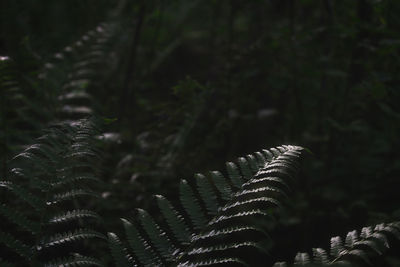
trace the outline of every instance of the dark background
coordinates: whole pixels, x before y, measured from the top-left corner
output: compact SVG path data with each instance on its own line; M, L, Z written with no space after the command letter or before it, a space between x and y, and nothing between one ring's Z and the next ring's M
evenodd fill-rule
M281 260L312 247L328 246L330 237L367 225L400 220L399 194L400 78L400 2L385 0L332 1L328 0L220 0L192 1L182 0L122 1L79 0L39 1L16 0L2 2L0 8L0 55L12 58L22 84L35 86L40 67L53 60L53 56L103 21L111 21L117 25L106 63L98 68L103 74L101 82L88 88L97 114L117 120L106 127L106 131L118 133L120 140L117 144L104 145L103 179L108 183L102 212L112 215L105 224L116 229L120 215L138 207L153 210L151 194L163 194L175 200L179 179L191 177L194 173L217 169L223 171L225 161L233 161L239 156L282 144L297 144L309 149L314 153L306 158L290 208L282 214L278 245L286 249L277 253ZM25 90L31 102L44 109L51 105L42 96L47 92ZM6 149L6 139L2 139L2 165L18 151L17 146ZM2 122L11 119L3 109ZM39 117L36 124L44 123Z

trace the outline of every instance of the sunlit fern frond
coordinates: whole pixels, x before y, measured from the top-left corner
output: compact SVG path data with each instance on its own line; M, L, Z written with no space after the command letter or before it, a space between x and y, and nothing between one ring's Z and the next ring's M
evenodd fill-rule
M253 261L252 257L258 255L267 253L269 249L273 244L268 234L274 220L274 210L278 209L289 193L288 189L293 183L299 167L299 160L303 148L295 146L282 146L237 159L240 167L232 162L227 162L227 178L219 172L212 172L208 175L196 174L193 180L182 180L179 189L180 202L182 209L175 207L163 196L157 195L156 199L164 222L159 224L150 214L143 210L138 210L137 221L123 220L129 246L120 241L116 242L116 236L112 234L109 238L113 254L118 255L116 263L125 262L132 258L137 262L145 266L167 266L171 264L181 266L198 266L219 264L228 266L245 265ZM116 247L120 247L124 251L116 252ZM120 256L126 255L124 261Z

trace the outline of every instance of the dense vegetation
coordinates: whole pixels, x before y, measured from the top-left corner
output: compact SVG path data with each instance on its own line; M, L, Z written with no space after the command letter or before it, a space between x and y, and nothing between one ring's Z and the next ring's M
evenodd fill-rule
M191 266L214 265L287 266L296 265L319 266L400 266L400 199L399 194L400 78L400 2L385 0L336 1L328 0L226 0L216 1L150 0L124 1L64 0L42 3L25 0L1 2L0 12L0 266L57 266L62 265L135 266Z

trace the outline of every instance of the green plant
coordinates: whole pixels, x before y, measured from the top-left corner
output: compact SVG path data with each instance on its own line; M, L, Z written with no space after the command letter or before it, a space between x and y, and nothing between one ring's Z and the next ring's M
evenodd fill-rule
M366 227L362 228L360 234L355 230L347 233L344 244L340 236L331 238L330 242L331 244L329 253L321 248L312 248L313 255L312 257L307 253L298 253L294 260L294 265L297 266L381 266L383 257L388 251L395 241L400 241L400 221L387 224L379 224L374 227ZM282 262L278 262L272 267L287 267L289 264Z
M217 264L243 264L255 261L251 257L261 252L266 252L273 244L267 233L273 224L274 210L279 207L289 192L291 186L294 182L295 175L299 168L299 158L303 148L295 146L281 146L238 159L239 168L232 162L227 163L228 180L220 172L211 172L209 177L199 174L195 175L195 185L191 186L187 180L181 180L179 192L180 200L184 213L173 207L169 201L162 196L156 195L157 202L163 217L162 222L164 226L159 225L146 211L138 209L138 221L140 228L127 219L122 219L130 249L124 248L116 234L109 233L109 243L117 265L128 265L137 262L146 266L153 266L173 264L180 266L197 266Z
M97 196L90 188L94 188L90 184L97 183L98 161L99 155L95 149L93 136L99 132L93 121L87 120L76 121L73 125L62 124L53 126L33 144L14 157L10 164L7 178L2 178L0 182L2 200L0 206L0 215L2 219L7 221L0 232L1 256L3 262L7 260L19 265L39 265L58 266L62 263L67 264L85 262L89 265L99 265L99 261L79 254L85 252L87 248L76 245L75 242L92 238L106 238L95 228L99 228L92 222L97 222L101 219L96 213L90 210L91 202L87 200Z

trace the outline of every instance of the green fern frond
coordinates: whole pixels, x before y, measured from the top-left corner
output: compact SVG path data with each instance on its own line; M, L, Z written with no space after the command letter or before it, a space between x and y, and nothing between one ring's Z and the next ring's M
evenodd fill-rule
M67 258L56 260L49 262L44 265L46 267L50 267L67 266L65 267L72 266L98 266L102 267L105 266L102 262L94 258L85 256L79 254L75 254Z
M156 195L157 202L161 212L173 233L175 238L183 245L187 244L189 243L191 234L190 235L189 228L183 218L170 203L167 199L160 195Z
M255 157L251 154L250 154L246 156L248 162L251 170L252 170L253 173L256 173L259 169L260 167L264 167L264 165L259 165Z
M300 265L306 265L310 263L310 259L308 254L306 253L297 253L295 257L295 262L294 264L295 266Z
M235 164L231 162L227 162L226 165L228 176L233 185L237 188L240 188L242 185L244 181L243 181L239 171L236 165L237 164Z
M186 262L180 263L176 266L180 267L191 266L191 267L210 266L249 266L245 262L237 258L212 258L214 259L202 260L204 261L190 262Z
M217 212L218 208L217 197L212 186L212 185L204 175L200 174L195 174L195 179L197 183L197 187L200 195L205 204L207 210L209 215L215 215Z
M72 189L72 190L54 195L51 200L50 200L45 204L50 205L56 204L60 202L73 199L80 196L89 196L97 198L101 197L96 193L86 189Z
M231 199L232 190L230 186L227 181L221 173L217 171L211 171L210 174L211 178L219 192L223 200L227 201Z
M52 224L59 223L63 223L84 218L92 218L100 220L100 216L96 213L92 211L88 210L71 210L73 211L69 211L58 214L49 219L49 223Z
M311 257L306 253L297 253L294 266L300 265L315 266L353 266L354 264L357 266L361 265L374 266L374 259L383 256L390 248L388 238L389 235L400 240L400 233L398 229L400 222L394 222L389 224L379 224L374 229L371 227L363 227L360 234L355 230L347 233L344 245L340 236L331 238L330 257L329 257L327 252L321 248L313 248L313 257ZM281 266L282 262L276 264L273 266ZM394 232L393 229L397 229ZM287 264L283 266L288 266Z
M171 242L167 236L154 221L152 217L145 211L141 209L138 209L140 222L143 228L146 232L150 239L153 244L162 257L167 261L174 260L171 256L175 254L177 249Z
M58 233L55 235L48 238L47 238L41 242L41 246L45 247L49 247L58 245L70 242L74 242L80 240L92 238L106 239L106 237L102 234L96 231L89 229L78 229L73 231L64 233Z
M244 176L245 179L247 180L251 179L253 175L249 165L248 164L247 160L243 157L239 157L238 159L238 163L241 171Z
M108 233L108 242L112 256L117 266L126 267L132 266L131 265L131 260L130 256L126 253L126 249L122 246L121 242L117 236L113 233Z
M127 220L122 218L122 220L125 230L127 237L128 243L129 241L130 246L138 260L141 263L145 266L157 266L161 264L161 260L156 254L151 247L143 238L139 233L134 225Z
M184 219L163 196L156 196L159 207L169 227L168 231L163 229L143 210L139 210L139 221L146 236L141 235L135 227L127 221L123 220L129 242L137 259L143 264L147 265L156 262L175 262L178 266L210 264L222 256L226 259L240 259L237 263L245 263L243 256L238 256L245 251L256 253L265 253L272 243L266 231L274 220L272 210L279 208L281 201L287 197L288 189L297 169L290 161L297 161L300 154L291 150L301 151L302 147L286 146L274 150L275 155L268 161L262 154L257 154L258 160L254 155L238 159L243 174L252 177L243 177L235 163L227 162L227 168L229 183L220 172L210 172L210 180L201 174L195 175L196 189L183 179L180 184L180 201L191 222L188 228ZM179 246L175 247L173 240L179 241ZM162 256L162 260L158 258L157 254ZM168 238L167 233L173 235ZM189 227L195 231L190 232ZM292 152L288 157L287 152ZM217 195L214 188L218 190ZM203 211L204 207L207 212Z
M195 236L192 238L192 242L197 241L206 240L210 238L214 238L227 237L230 235L239 233L245 235L249 236L250 235L260 235L260 234L268 238L269 238L269 235L262 229L258 227L252 226L234 226L236 227L221 228L223 229L215 230L211 230L200 234Z
M194 195L192 188L189 186L186 180L182 180L180 184L180 199L182 204L190 218L192 222L194 229L202 229L207 223L206 215L205 214L202 210L198 200Z

